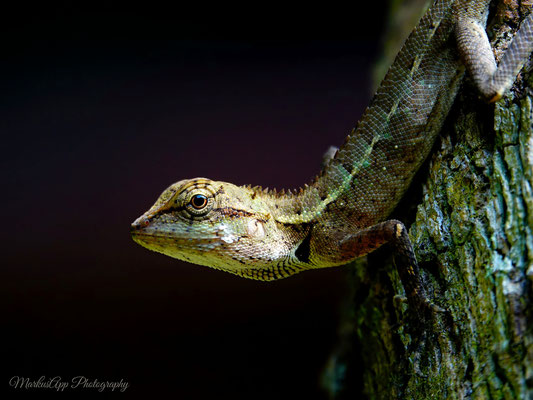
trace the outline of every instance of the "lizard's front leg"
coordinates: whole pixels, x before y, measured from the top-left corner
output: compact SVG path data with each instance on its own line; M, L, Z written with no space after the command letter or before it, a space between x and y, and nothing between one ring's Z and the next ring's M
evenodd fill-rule
M415 311L417 316L425 320L436 312L444 311L432 303L428 298L421 279L419 268L413 248L406 229L403 223L397 220L388 220L352 234L344 237L339 240L339 246L341 253L354 258L362 256L371 252L386 243L390 243L393 247L395 264L402 283L404 287L406 297L410 308Z

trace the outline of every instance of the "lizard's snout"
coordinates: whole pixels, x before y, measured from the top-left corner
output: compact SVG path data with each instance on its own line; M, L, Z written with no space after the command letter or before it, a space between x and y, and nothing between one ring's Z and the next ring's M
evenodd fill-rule
M138 218L131 224L130 229L130 231L134 232L146 227L149 225L149 219L144 216L142 216Z

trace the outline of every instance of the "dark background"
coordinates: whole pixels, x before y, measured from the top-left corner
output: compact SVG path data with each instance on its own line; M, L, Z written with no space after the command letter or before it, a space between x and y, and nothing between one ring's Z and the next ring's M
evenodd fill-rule
M314 271L273 283L249 281L203 267L182 263L139 247L129 238L129 224L152 204L163 189L181 178L201 176L243 184L249 183L272 187L299 187L319 171L321 157L330 144L340 145L370 99L370 70L379 46L385 2L377 1L354 10L320 9L289 13L283 7L265 12L246 8L206 18L202 9L189 13L177 8L147 7L88 10L67 5L43 10L21 10L3 15L0 63L0 131L2 135L2 265L1 292L3 386L10 398L20 394L57 395L51 390L10 390L8 380L15 375L32 378L61 376L64 381L78 375L102 381L124 379L130 386L122 397L143 398L152 394L195 399L231 398L235 399L288 398L324 399L318 380L337 339L339 305L346 290L343 268ZM95 389L74 392L100 398ZM337 40L311 40L328 36Z

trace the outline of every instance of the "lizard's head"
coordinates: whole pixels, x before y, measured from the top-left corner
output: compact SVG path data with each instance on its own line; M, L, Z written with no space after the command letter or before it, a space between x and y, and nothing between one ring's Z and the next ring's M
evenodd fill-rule
M265 195L250 187L242 187L203 178L197 178L177 182L165 190L152 207L131 225L131 233L134 241L151 250L185 261L224 270L245 277L264 280L270 280L279 278L271 267L284 261L290 252L290 248L280 236L281 234L269 212L267 203L260 198Z

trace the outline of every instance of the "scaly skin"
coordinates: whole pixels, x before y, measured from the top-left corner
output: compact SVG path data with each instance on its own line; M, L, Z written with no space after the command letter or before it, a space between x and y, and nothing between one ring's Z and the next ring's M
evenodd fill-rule
M387 242L392 242L398 257L397 266L408 297L424 297L415 257L405 229L401 221L385 220L401 198L419 167L427 157L447 115L461 83L466 65L484 97L495 100L510 86L532 49L532 18L528 17L519 34L497 70L484 30L489 1L437 0L421 20L398 55L357 127L315 180L295 193L273 191L198 178L180 181L167 188L153 206L132 224L132 238L144 247L182 260L223 270L243 277L268 281L290 276L303 270L342 265L370 252Z

